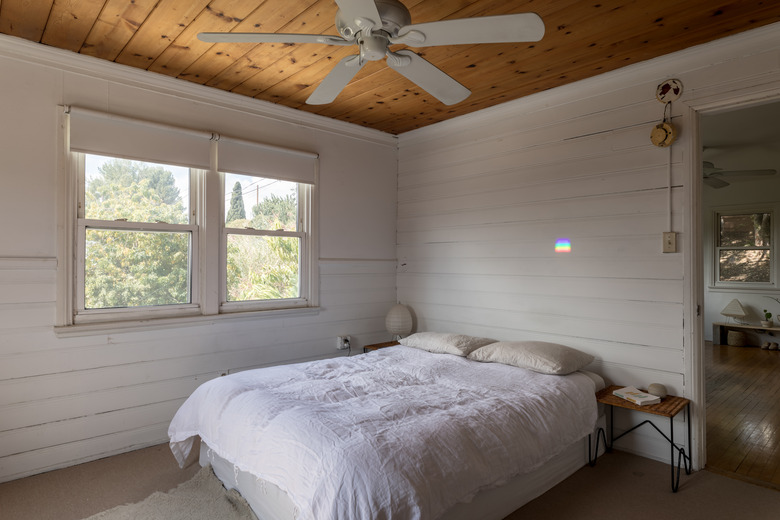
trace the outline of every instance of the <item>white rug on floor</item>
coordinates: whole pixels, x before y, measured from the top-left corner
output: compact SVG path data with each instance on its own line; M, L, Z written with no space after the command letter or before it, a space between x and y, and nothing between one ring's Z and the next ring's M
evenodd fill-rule
M119 506L94 515L84 520L253 520L257 520L246 501L234 490L226 490L208 465L201 469L193 478L167 493L158 492L154 493L141 502Z

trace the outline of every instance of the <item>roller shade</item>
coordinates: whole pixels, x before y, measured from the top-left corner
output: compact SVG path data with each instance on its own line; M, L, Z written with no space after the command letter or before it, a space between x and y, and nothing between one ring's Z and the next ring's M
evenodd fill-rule
M308 184L314 184L317 164L317 154L256 143L222 136L218 142L218 167L221 172L251 175Z
M203 132L124 117L76 107L70 107L69 117L70 147L72 151L112 156L149 162L156 162L205 169L210 168L210 144L213 134L209 132Z

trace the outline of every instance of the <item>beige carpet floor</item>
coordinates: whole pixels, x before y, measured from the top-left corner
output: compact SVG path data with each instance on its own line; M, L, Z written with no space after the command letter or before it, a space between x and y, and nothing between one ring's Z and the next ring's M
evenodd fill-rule
M678 493L671 492L670 465L615 450L599 458L595 467L586 466L557 486L511 515L506 520L548 519L605 520L661 520L674 519L697 520L780 520L780 491L748 483L704 470L687 475L682 471Z
M79 520L122 504L138 502L157 491L167 491L190 479L200 468L195 461L184 469L179 468L166 443L70 467L0 484L0 520Z
M690 520L773 520L780 519L780 491L757 486L706 471L682 476L678 493L671 493L669 465L621 452L615 451L600 458L595 468L586 466L554 488L509 516L506 520L624 520L663 520L675 518ZM166 491L191 478L199 469L195 463L180 471L165 444L19 480L0 484L0 519L5 520L79 520L122 504L141 501L156 491Z

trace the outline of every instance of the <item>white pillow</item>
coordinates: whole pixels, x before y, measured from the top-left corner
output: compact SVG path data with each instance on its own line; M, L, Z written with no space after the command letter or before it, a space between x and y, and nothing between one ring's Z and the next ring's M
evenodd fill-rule
M421 349L434 353L445 353L465 357L474 350L496 341L496 340L485 338L480 338L459 334L432 332L419 332L399 340L400 345Z
M595 358L591 355L580 351L573 348L558 344L538 341L523 341L519 342L496 342L480 348L467 355L469 359L485 362L495 362L519 367L546 374L552 374L565 375L580 369L591 363Z

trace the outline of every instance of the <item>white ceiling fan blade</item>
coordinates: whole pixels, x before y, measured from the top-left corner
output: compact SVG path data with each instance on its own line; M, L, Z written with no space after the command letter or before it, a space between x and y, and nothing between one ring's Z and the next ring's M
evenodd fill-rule
M315 105L326 104L331 103L353 78L366 62L361 62L359 55L352 55L344 58L334 67L306 101L306 104Z
M773 169L757 169L755 170L738 170L728 171L722 170L717 172L717 175L726 176L760 176L775 175L777 172Z
M702 179L704 183L709 186L716 189L722 188L730 185L729 183L721 179L714 177L706 176Z
M517 14L458 19L408 25L400 29L397 37L391 39L392 43L403 43L414 47L421 46L434 46L464 44L521 42L529 42L541 40L545 32L544 22L536 13L522 13Z
M338 36L326 35L301 34L281 33L258 33L236 32L202 32L197 35L198 39L204 42L215 43L290 43L294 44L299 43L316 43L332 45L350 45L355 42L346 40Z
M722 169L720 168L715 167L713 163L709 161L703 161L703 172L705 175L714 174L714 173L722 171Z
M373 0L336 0L336 3L344 16L348 21L368 20L372 22L374 28L381 28L382 24L381 18L376 5Z
M387 65L422 88L446 105L452 105L460 102L467 98L472 92L438 68L420 56L409 50L400 50L395 53L388 53Z

